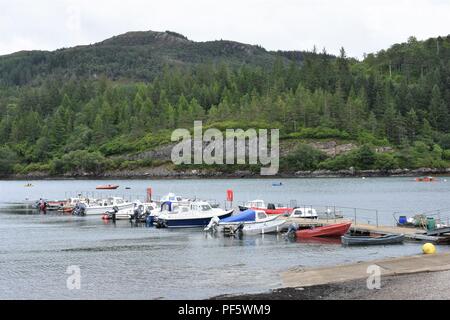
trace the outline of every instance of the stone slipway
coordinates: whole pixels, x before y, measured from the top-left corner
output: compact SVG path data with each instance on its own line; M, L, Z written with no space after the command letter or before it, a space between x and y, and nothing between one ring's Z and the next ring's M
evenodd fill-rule
M432 255L421 255L365 262L353 264L330 267L311 269L296 269L290 270L281 274L282 281L285 288L295 288L337 283L367 278L370 274L366 272L370 265L376 265L380 267L382 276L389 276L429 272L443 271L450 270L450 253L440 253Z

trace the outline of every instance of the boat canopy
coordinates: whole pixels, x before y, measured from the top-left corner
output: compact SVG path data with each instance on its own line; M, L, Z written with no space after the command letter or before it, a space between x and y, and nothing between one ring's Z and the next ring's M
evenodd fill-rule
M237 215L234 215L230 217L220 220L220 222L228 222L226 223L235 222L242 222L255 221L256 219L256 212L253 210L246 210Z

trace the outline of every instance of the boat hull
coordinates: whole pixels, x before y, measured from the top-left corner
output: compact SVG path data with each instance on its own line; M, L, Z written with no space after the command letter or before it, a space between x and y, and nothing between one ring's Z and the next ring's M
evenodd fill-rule
M239 206L240 211L245 211L250 209L255 210L260 210L265 212L266 214L271 215L292 214L293 208L278 208L274 209L260 208L250 208L243 206Z
M106 186L100 185L102 186L97 186L96 189L99 190L115 190L119 188L119 186L117 185L104 185Z
M341 237L342 244L348 246L357 246L380 245L384 245L399 244L403 243L404 239L404 235L387 235L379 237L373 237L351 236L347 236L345 235Z
M275 219L270 221L260 222L253 222L233 223L219 224L219 231L224 232L227 230L234 230L238 229L241 224L244 225L240 232L245 235L253 235L264 234L277 233L281 232L286 221L287 220L281 220Z
M347 233L351 225L351 223L344 223L340 224L337 224L314 228L315 229L300 230L296 232L296 237L300 239L310 238L315 237L340 237Z
M170 218L157 218L157 223L160 227L173 228L191 228L206 227L210 222L212 218L216 216L220 219L229 218L232 214L234 210L231 210L219 215L214 215L197 218L188 218L184 219Z
M87 216L94 215L102 215L108 212L113 211L113 208L116 207L120 210L126 210L131 209L134 207L134 203L125 203L125 204L106 206L98 206L88 207L85 209L85 213Z

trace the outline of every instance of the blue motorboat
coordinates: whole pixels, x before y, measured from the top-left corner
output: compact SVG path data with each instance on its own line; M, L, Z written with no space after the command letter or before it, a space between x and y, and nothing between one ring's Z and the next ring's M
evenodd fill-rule
M159 214L155 223L157 227L176 228L183 228L204 227L208 225L212 218L223 219L231 216L234 210L225 210L218 208L212 208L208 202L196 201L186 206L179 206L166 211L163 211Z

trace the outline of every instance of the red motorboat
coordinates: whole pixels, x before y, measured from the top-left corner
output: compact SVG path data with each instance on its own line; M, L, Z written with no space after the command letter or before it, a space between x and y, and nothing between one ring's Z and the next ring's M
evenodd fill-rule
M98 190L115 190L119 188L119 185L100 185L95 188Z
M256 210L261 210L265 212L266 214L270 215L274 215L291 214L293 210L293 208L285 207L278 206L280 207L278 207L273 204L269 204L266 206L264 201L262 200L255 200L247 202L244 206L239 206L240 211L244 211L249 209Z
M347 232L351 226L351 222L345 223L329 225L328 226L318 227L311 229L300 230L296 231L296 237L299 238L325 237L340 237L347 233Z
M291 214L293 210L293 208L287 208L282 207L284 208L268 209L259 209L265 211L266 214L272 215Z

